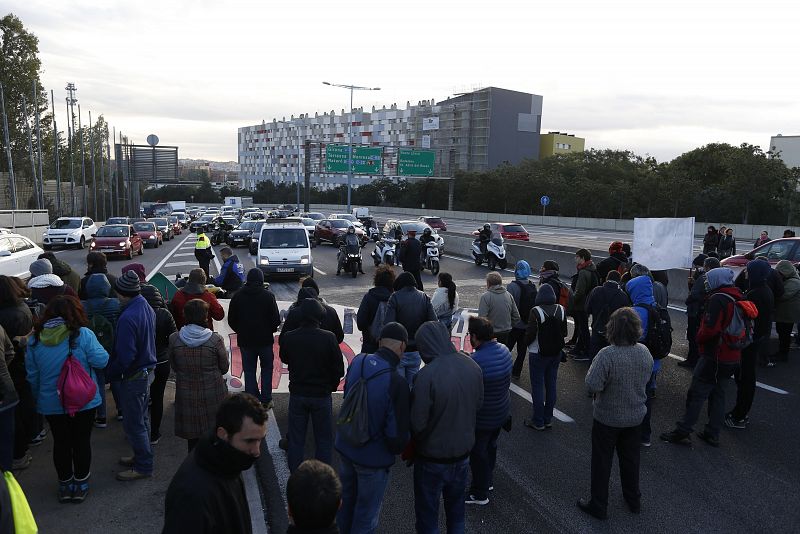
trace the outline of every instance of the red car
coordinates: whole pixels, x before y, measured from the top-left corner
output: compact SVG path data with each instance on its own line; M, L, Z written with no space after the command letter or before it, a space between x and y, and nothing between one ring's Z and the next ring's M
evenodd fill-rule
M96 233L92 235L93 240L90 246L92 251L97 251L102 252L107 255L121 255L129 260L133 258L134 253L142 255L144 246L142 239L131 225L103 225Z
M177 216L169 216L168 219L173 231L173 235L178 235L182 234L183 227L180 221Z
M773 268L781 260L790 260L796 267L800 259L800 238L783 238L770 241L744 254L737 255L726 258L721 261L722 266L731 268L737 275L743 269L749 261L758 257L765 257Z
M429 216L422 216L418 218L418 220L427 224L438 232L443 231L447 231L447 226L445 222L439 217Z
M516 240L529 241L529 234L525 228L521 224L513 223L501 223L492 223L491 228L492 232L500 233L504 240Z
M146 247L156 248L163 244L163 234L157 227L155 223L146 221L133 223L133 228L140 237Z
M319 221L315 224L314 235L316 245L320 245L323 241L327 241L338 247L338 240L346 233L348 228L354 224L346 219L324 219ZM360 228L356 228L356 234L362 243L367 241L368 239L364 231Z

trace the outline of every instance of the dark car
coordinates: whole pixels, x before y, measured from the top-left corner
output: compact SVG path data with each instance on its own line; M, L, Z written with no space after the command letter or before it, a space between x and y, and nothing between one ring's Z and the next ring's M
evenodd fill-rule
M250 248L253 233L259 231L264 222L245 220L232 230L228 235L226 242L232 247L244 246Z
M131 224L131 219L127 217L110 217L105 221L105 225L119 224L128 225L126 224Z
M212 221L216 216L213 214L204 214L194 221L190 222L189 228L191 232L196 233L200 230L205 231L210 227Z
M174 237L173 228L169 221L166 217L161 218L151 218L147 220L153 222L154 222L158 228L162 233L165 240L168 241Z
M163 234L152 221L143 221L139 222L133 223L133 227L136 232L141 238L145 247L157 248L159 246L163 244Z
M529 234L525 228L521 224L515 223L491 223L491 228L493 233L500 233L503 238L507 240L516 240L529 241Z
M427 224L438 232L441 231L447 231L447 227L445 222L439 217L429 216L421 216L418 220Z
M320 245L323 241L327 241L336 246L337 246L340 239L347 231L347 229L354 224L346 219L324 219L316 223L314 231L314 236L316 245ZM363 230L356 228L356 234L362 243L367 242L367 237Z
M116 255L120 255L127 259L131 260L134 254L143 254L144 245L141 238L131 225L118 225L105 225L98 229L93 236L93 240L90 246L91 250L102 252L107 256Z
M782 238L770 241L744 254L735 255L722 260L720 265L730 268L737 274L744 269L749 261L759 257L765 257L773 268L779 261L784 260L790 261L797 266L800 261L800 238Z
M129 220L129 224L133 224L137 222L143 222L147 220L146 218L142 217L138 217L134 218L130 218Z

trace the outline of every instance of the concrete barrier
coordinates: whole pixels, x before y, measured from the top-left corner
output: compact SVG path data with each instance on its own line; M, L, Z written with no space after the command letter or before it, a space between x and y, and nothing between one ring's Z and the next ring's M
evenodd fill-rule
M42 234L50 223L49 218L48 210L0 210L0 228L4 228L28 238L41 246L42 242Z

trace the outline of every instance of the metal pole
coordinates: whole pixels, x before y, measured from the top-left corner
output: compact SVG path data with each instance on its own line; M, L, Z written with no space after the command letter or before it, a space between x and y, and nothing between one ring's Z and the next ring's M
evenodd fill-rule
M89 111L89 127L90 147L91 169L91 175L93 183L94 209L94 215L93 219L98 220L98 207L97 186L95 170L95 133L94 124L92 121L91 111Z
M3 85L0 81L0 108L2 111L2 119L4 130L4 137L6 149L6 154L9 171L9 191L11 199L11 208L16 211L17 207L17 201L12 158L9 135L9 130L5 108L4 99L4 92Z
M348 123L348 129L349 147L348 151L349 155L348 162L348 172L347 195L347 214L351 213L351 194L353 174L353 152L352 129L352 121L353 99L354 87L350 86L350 111Z
M42 157L41 140L40 117L40 112L38 104L38 88L35 79L33 82L33 90L35 113L35 120L37 135L37 149L38 171L39 186L38 189L39 199L37 199L40 209L45 206L44 199L44 187L43 170Z
M21 95L23 103L23 110L26 132L28 140L28 146L31 171L31 175L33 180L34 192L36 198L37 210L42 208L38 191L38 185L35 160L34 159L32 144L32 134L29 122L29 119L27 111L27 101L24 95Z
M297 139L298 146L297 157L298 155L297 166L297 204L296 204L298 211L300 208L300 178L301 156L301 142L300 129L298 125L298 141Z
M109 163L111 179L111 185L110 189L112 200L111 207L115 215L119 215L119 204L118 197L119 191L118 172L119 172L116 147L115 150L114 167ZM115 140L115 145L116 145L116 132L114 126L112 138ZM110 157L110 143L109 145L109 159Z
M82 216L87 216L87 206L88 202L87 195L86 179L85 158L85 150L81 114L81 109L79 104L78 107L78 120L81 157L81 170L82 178L83 200L81 211Z
M61 193L61 186L59 151L59 142L56 122L54 102L54 93L51 89L51 103L53 118L54 157L55 163L56 187L56 212L58 216L62 216Z
M68 148L69 152L70 164L70 215L75 217L75 202L74 179L73 151L72 138L74 131L71 126L71 120L68 120L67 126ZM70 115L69 97L66 101L67 105L67 109L68 119Z
M105 182L104 163L103 144L103 140L101 137L100 142L99 150L100 160L100 173L99 175L101 183L101 201L100 206L102 219L105 220L107 219L106 214L106 204L105 200L106 194Z

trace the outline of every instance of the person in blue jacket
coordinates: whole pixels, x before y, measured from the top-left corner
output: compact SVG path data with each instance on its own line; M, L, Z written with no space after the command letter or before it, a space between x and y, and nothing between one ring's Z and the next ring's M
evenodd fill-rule
M67 415L57 389L57 383L63 366L70 352L97 385L97 373L107 366L109 356L92 331L86 327L88 321L77 298L70 296L57 296L49 303L40 320L36 323L28 345L25 360L28 381L35 399L38 412L47 418L53 437L53 458L59 481L58 502L83 502L88 494L91 459L91 435L96 409L101 403L101 389L97 387L94 397L73 416Z
M642 336L638 342L644 343L649 322L648 311L641 304L656 306L652 280L649 276L644 275L631 279L626 286L627 292L631 299L633 308L640 318L642 325ZM661 366L661 360L654 358L651 377L646 387L647 398L646 405L647 411L641 426L641 445L648 448L651 444L651 427L650 422L651 418L652 402L655 397L656 379Z
M223 260L219 275L213 279L215 285L225 290L227 297L230 297L236 291L241 288L246 279L244 269L239 260L237 255L234 254L230 248L226 247L220 250L220 255Z

